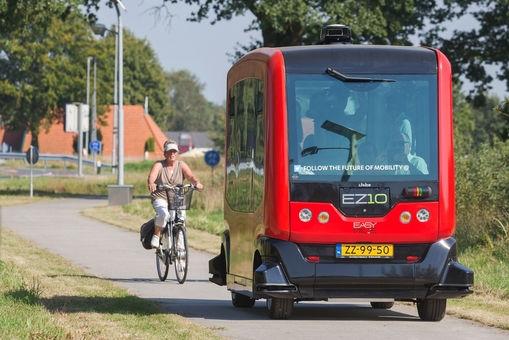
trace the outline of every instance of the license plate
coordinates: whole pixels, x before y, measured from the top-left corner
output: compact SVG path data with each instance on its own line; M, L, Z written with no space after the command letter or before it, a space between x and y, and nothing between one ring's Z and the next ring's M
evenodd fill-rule
M339 258L392 258L394 255L394 248L392 244L336 244L336 257Z

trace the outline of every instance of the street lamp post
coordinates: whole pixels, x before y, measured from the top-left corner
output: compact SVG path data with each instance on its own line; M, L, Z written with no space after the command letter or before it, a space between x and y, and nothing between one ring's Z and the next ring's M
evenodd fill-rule
M117 163L117 155L116 150L117 152L118 130L118 35L119 37L118 29L118 25L115 28L115 65L114 96L114 118L113 128L112 151L112 173L115 173L115 166Z
M94 58L90 56L88 57L87 58L87 85L86 104L89 105L90 105L90 61ZM85 146L87 149L88 151L88 132L86 132L86 139Z
M107 29L105 25L96 23L91 25L93 32L98 35L103 36L107 30L115 34L115 59L114 82L114 90L113 103L114 107L113 122L112 145L112 173L115 173L115 169L117 162L117 156L118 134L118 78L118 65L119 61L118 55L119 47L118 49L119 35L118 26L119 25L115 26L115 31Z
M115 146L115 132L118 131L118 184L108 186L109 205L121 205L130 204L132 197L132 185L124 185L124 121L123 98L123 32L122 21L119 6L125 11L125 7L120 0L114 0L114 4L117 12L118 22L116 30L115 73L115 82L114 99L115 111L118 104L118 113L114 112L113 145L113 150L112 165L115 160L114 154ZM104 25L96 24L92 26L95 34L103 34L107 30ZM118 123L118 130L116 128ZM118 84L118 93L117 91Z
M97 139L97 127L96 123L97 117L97 105L96 101L97 91L96 87L97 87L96 83L97 75L97 66L96 59L94 56L94 82L93 89L92 110L92 123L91 140L96 141ZM97 151L93 151L94 173L97 173Z
M125 11L125 7L120 0L115 0L114 4L117 12L118 22L118 92L118 147L118 186L124 185L124 122L123 99L123 33L122 20L119 8L119 4Z

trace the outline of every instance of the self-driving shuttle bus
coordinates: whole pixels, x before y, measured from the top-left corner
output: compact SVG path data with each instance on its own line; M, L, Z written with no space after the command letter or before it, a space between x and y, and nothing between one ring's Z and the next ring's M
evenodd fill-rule
M396 301L415 301L421 320L438 321L444 317L447 299L464 297L472 292L473 272L458 262L456 240L452 237L455 227L455 199L453 146L451 66L444 54L434 48L361 45L350 44L350 28L340 25L325 27L319 45L257 49L245 55L229 70L227 78L227 115L225 161L224 216L225 229L220 247L220 254L209 262L210 281L230 289L234 307L252 307L257 299L266 299L269 316L276 319L290 318L295 302L337 299L362 299L375 308L390 309Z

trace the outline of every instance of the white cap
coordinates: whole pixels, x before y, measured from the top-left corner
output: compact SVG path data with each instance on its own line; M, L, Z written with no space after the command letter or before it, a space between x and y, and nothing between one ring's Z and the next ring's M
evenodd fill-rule
M172 150L176 150L177 152L179 151L178 146L177 144L171 143L172 144L167 144L164 148L164 152L166 152Z

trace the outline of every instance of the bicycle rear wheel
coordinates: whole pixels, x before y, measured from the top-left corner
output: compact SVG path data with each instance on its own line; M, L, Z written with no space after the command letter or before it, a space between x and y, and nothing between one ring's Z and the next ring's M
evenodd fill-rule
M186 280L188 268L188 246L187 237L186 233L185 226L180 224L175 226L174 233L174 250L176 255L175 258L175 272L177 280L182 285Z
M168 246L169 234L167 230L162 232L160 245L158 249L156 249L156 265L159 278L161 281L165 281L168 275L169 268L170 264L170 258Z

